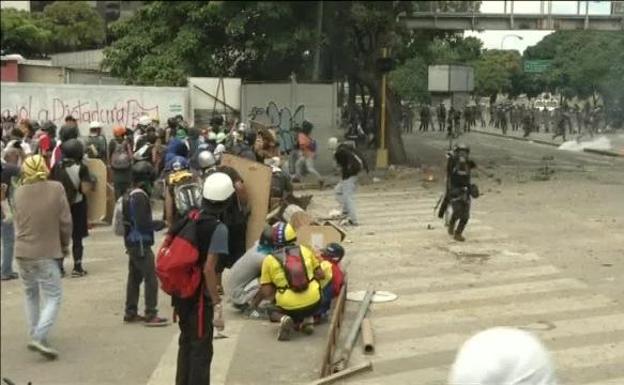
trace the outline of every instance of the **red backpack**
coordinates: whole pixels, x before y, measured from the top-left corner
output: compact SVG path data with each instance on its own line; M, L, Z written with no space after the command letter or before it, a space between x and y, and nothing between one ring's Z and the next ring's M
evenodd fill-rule
M197 224L200 214L200 210L194 209L188 213L187 217L177 223L170 229L158 251L156 265L156 273L160 281L162 290L172 296L183 298L189 298L196 294L201 282L202 269L199 263L199 254L197 234Z
M308 276L306 265L299 246L293 246L277 251L273 255L280 264L285 274L288 283L287 287L277 288L282 291L288 289L298 293L306 291L308 289L310 280Z

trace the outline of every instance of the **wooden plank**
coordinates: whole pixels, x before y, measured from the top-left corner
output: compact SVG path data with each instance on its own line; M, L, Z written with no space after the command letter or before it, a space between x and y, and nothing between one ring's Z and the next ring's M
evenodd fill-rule
M323 385L330 384L343 379L350 376L364 371L368 371L373 369L372 362L368 360L368 362L355 366L333 374L329 376L319 379L313 382L309 383L309 385Z
M333 358L338 340L340 335L346 302L347 282L345 278L345 282L338 296L334 301L334 305L329 325L328 335L325 349L323 354L320 377L325 377L332 374Z
M224 154L221 161L221 164L234 168L240 175L244 182L248 197L248 202L251 212L247 225L246 244L247 248L251 247L255 241L259 239L265 225L269 202L271 178L272 175L271 168L263 164L229 154Z
M107 166L99 159L87 159L87 166L90 173L97 179L93 189L85 193L87 198L88 212L88 221L91 223L104 221L107 215Z

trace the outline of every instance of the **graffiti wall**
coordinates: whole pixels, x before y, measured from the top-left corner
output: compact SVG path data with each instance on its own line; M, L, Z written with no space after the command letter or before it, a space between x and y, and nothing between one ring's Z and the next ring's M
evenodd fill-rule
M146 115L153 118L158 117L163 125L168 118L180 114L188 118L188 88L81 85L57 85L33 83L7 83L3 82L1 88L1 102L0 107L2 116L18 115L18 119L28 118L40 121L52 120L59 126L64 123L64 119L67 115L71 115L78 119L81 130L86 133L90 121L96 120L104 123L104 130L109 135L113 125L119 124L127 126L134 126L142 115Z

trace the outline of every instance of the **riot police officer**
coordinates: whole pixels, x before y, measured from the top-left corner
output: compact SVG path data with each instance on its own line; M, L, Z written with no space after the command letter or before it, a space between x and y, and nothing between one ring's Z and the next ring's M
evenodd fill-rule
M447 205L451 203L452 213L448 228L448 233L453 236L455 240L462 242L466 240L462 234L469 220L470 212L471 199L478 197L478 190L476 185L471 184L471 170L476 167L476 163L469 158L470 148L464 144L458 144L449 155L447 166L447 188L445 200Z

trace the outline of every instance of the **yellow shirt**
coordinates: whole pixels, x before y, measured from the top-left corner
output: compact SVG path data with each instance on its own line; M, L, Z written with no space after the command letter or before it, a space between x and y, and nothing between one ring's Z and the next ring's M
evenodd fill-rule
M295 310L309 307L317 303L321 299L320 286L318 281L314 277L314 270L319 267L319 261L311 250L304 246L300 246L301 252L310 282L307 290L303 292L295 292L289 289L276 291L275 299L278 306L286 310ZM273 255L268 255L263 261L260 279L260 284L272 284L278 288L288 286L288 282L283 269L279 261Z
M324 278L320 281L321 287L324 288L331 282L333 276L332 263L326 260L322 260L320 263L320 266L324 274Z

